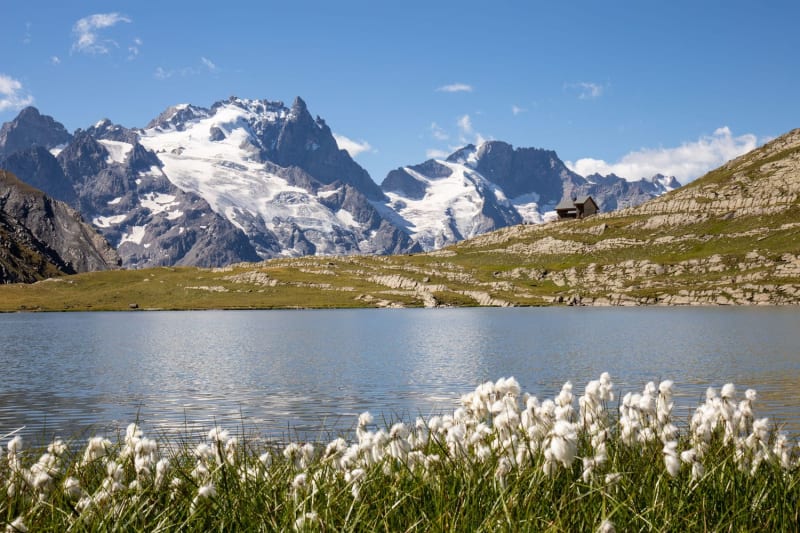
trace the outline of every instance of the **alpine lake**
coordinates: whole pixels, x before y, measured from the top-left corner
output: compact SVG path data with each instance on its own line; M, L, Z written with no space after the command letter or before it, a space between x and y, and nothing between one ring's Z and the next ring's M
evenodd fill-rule
M571 381L578 397L587 382L609 371L618 400L627 392L641 392L647 381L674 380L677 419L687 424L692 412L705 398L706 389L733 381L741 398L748 387L758 391L754 412L797 437L800 431L800 312L794 308L559 308L141 312L95 313L17 313L0 315L0 362L4 371L0 387L0 437L15 432L35 441L50 441L53 437L80 438L97 434L116 435L135 421L151 434L203 435L215 425L276 440L323 440L353 430L359 413L370 410L378 425L451 412L459 405L459 397L485 381L514 375L524 391L543 399L554 397L564 382Z

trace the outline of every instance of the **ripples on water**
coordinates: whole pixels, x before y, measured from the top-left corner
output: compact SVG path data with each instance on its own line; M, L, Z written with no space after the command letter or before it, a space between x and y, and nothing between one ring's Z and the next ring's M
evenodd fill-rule
M757 413L787 424L794 433L800 432L800 316L795 309L718 309L714 308L554 309L377 310L26 314L0 315L0 359L5 375L0 389L0 436L23 425L27 434L45 439L88 431L114 431L136 419L160 432L202 432L217 423L275 437L320 438L352 428L357 414L369 409L378 421L423 416L456 408L458 397L482 381L514 375L526 391L543 398L555 395L565 380L572 380L578 396L586 382L609 370L619 392L640 391L648 380L674 379L679 417L684 418L704 398L705 388L733 381L741 392L750 387L758 389Z

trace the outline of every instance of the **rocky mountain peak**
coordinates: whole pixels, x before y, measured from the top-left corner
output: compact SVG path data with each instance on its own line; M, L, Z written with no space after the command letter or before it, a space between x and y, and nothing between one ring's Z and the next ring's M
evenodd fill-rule
M474 144L467 144L467 145L459 149L446 158L447 162L463 164L468 164L470 160L474 160L476 153L477 149Z
M49 149L68 143L72 137L64 126L49 116L43 115L34 107L25 107L15 119L4 124L0 129L0 157L9 155L19 150L23 150L35 145L39 145Z
M175 129L178 131L184 131L186 123L192 120L208 116L209 110L204 108L185 103L169 107L157 117L148 123L145 129L152 129L157 128L163 130Z
M114 123L110 119L104 118L85 130L77 130L75 133L76 137L80 133L85 133L97 140L107 140L132 144L136 143L139 135L136 131Z
M294 100L290 112L290 120L296 120L304 114L308 114L307 104L300 96L296 96Z
M106 167L106 161L109 155L108 150L87 132L79 130L70 144L58 154L57 158L67 176L74 181L79 177L84 176L92 176L97 174Z
M477 149L471 166L491 181L501 187L508 197L513 198L536 192L542 203L554 203L562 198L565 181L573 181L582 179L567 168L554 151L537 148L515 148L510 144L500 141L487 141Z

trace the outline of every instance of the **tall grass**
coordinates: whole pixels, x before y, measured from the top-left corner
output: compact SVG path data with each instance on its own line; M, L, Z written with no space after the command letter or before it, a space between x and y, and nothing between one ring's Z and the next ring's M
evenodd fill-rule
M755 392L749 391L739 400L732 384L710 393L682 430L672 422L672 382L649 383L642 392L617 400L607 373L588 384L577 403L568 382L556 398L542 401L521 392L514 378L485 383L461 398L461 407L451 414L378 428L368 413L361 414L349 441L339 437L328 443L257 444L255 439L237 438L222 428L213 428L202 443L152 441L133 423L115 442L98 436L81 445L55 441L45 450L26 450L19 436L8 435L2 439L7 454L0 468L0 481L6 497L0 498L0 523L9 531L504 531L752 530L793 531L800 525L800 464L798 444L753 415Z

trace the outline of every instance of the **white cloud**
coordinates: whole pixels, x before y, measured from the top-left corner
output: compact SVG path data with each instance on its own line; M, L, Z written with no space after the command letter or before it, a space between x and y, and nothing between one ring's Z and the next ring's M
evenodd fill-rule
M528 111L527 109L520 107L516 105L512 105L512 106L511 110L513 115L516 116L520 114Z
M471 118L467 113L457 120L457 125L459 129L460 136L459 137L459 141L465 144L470 144L479 145L486 141L486 139L482 134L475 131L472 122Z
M458 92L472 92L474 88L470 85L462 83L452 83L454 84L445 85L437 88L436 91L439 92L455 93Z
M132 19L118 13L106 13L104 14L94 14L78 20L73 27L73 34L75 38L73 43L72 50L84 53L93 54L105 54L109 53L109 46L118 46L116 42L110 39L101 39L97 30L108 28L122 22L127 23L131 23Z
M584 100L591 100L599 98L603 94L604 90L603 85L591 82L579 82L575 83L564 83L564 89L573 89L578 91L578 98Z
M24 37L22 41L23 44L27 45L31 43L32 41L31 26L33 25L29 22L26 22L26 29Z
M24 89L20 81L0 73L0 111L11 110L18 110L34 103L34 98L28 93Z
M52 56L50 59L51 64L54 65L58 65L61 63L61 59L57 56Z
M429 159L445 159L451 154L448 152L443 150L437 149L428 149L426 152L426 157Z
M154 72L154 76L156 79L163 80L167 79L173 76L174 75L174 71L168 71L161 67L157 67Z
M471 119L469 115L467 113L458 119L457 124L462 135L468 135L473 132L473 128Z
M433 122L430 127L432 135L436 140L444 141L449 139L449 135L435 122Z
M216 72L218 69L217 65L210 60L205 57L201 57L201 61L203 65L207 68L209 72Z
M430 148L425 151L428 158L439 159L443 159L468 144L479 145L485 142L486 138L480 133L475 131L472 120L472 117L468 114L463 114L456 121L457 134L453 135L451 140L451 136L434 121L430 126L432 137L438 141L451 141L448 143L441 142L448 145L447 150L441 148Z
M141 45L142 47L143 41L139 38L134 38L133 42L128 48L129 56L128 54L128 59L131 60L135 59L139 54Z
M605 175L613 173L630 180L637 180L643 177L650 177L658 173L676 177L681 183L685 184L732 159L758 147L758 138L752 134L734 136L728 127L722 127L715 130L713 134L704 136L695 141L685 143L680 146L672 148L643 148L623 156L619 161L612 163L596 159L586 158L564 163L573 171L584 176L596 173Z
M373 152L375 151L369 143L363 140L357 141L351 139L343 135L334 133L333 135L340 149L347 151L353 159L363 152Z
M154 76L156 79L163 80L171 78L175 76L185 77L199 75L205 73L215 73L220 71L219 67L214 63L205 57L201 57L200 62L202 66L192 66L175 69L166 69L159 66L154 72Z

